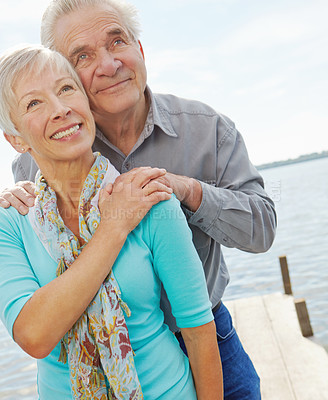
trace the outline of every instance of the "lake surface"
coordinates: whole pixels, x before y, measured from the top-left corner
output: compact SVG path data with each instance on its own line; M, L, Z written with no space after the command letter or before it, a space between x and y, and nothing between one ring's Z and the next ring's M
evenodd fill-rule
M224 249L224 254L231 276L231 280L225 293L225 300L284 291L279 262L279 256L286 255L288 262L293 294L295 298L305 298L314 332L317 339L328 349L328 158L315 160L261 171L268 192L275 201L278 218L278 226L276 238L272 247L267 253L254 255L242 252L235 249Z
M328 349L328 180L328 158L317 160L260 171L265 180L267 190L275 201L278 215L278 227L276 239L271 249L265 254L249 254L233 249L224 249L224 253L231 277L231 281L225 293L224 300L234 299L278 292L283 292L283 287L278 257L285 254L288 260L294 298L302 297L306 300L315 337ZM36 362L22 352L18 346L14 344L0 321L0 400L35 399Z

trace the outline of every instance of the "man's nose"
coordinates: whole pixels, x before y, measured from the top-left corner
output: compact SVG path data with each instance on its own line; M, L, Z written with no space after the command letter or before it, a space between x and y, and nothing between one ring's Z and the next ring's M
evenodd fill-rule
M99 76L105 75L106 76L114 76L119 68L122 66L122 62L116 58L113 54L106 49L105 48L101 48L98 52L97 57L97 63L96 74Z

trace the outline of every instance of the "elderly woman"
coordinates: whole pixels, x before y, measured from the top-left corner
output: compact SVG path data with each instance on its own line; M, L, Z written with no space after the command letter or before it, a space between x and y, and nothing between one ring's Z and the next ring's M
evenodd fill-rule
M39 46L24 46L8 52L0 58L0 123L6 138L18 152L29 152L40 168L36 181L37 201L27 216L22 216L13 209L0 209L0 305L2 321L21 348L38 360L38 391L40 400L91 399L223 399L222 376L214 323L202 267L191 241L191 236L177 200L171 197L170 190L155 179L166 173L161 169L141 168L120 176L111 164L99 154L93 154L91 148L95 135L95 125L83 87L69 63L59 54ZM189 359L183 354L176 339L165 324L160 306L161 284L166 291L187 346Z

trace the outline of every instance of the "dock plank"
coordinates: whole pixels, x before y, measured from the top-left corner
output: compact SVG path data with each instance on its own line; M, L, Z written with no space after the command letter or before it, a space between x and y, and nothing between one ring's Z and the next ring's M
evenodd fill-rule
M261 296L225 302L225 304L230 311L237 331L246 351L253 361L261 380L261 391L263 400L328 400L328 354L321 346L302 336L296 314L293 297L276 293L271 295Z

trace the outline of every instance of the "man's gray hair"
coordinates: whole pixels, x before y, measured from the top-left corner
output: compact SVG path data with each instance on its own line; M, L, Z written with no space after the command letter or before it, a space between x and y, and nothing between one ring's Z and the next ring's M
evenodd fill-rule
M7 134L13 136L21 136L15 127L11 117L12 112L17 105L17 99L15 95L14 88L18 80L23 79L29 79L30 76L36 76L43 72L47 67L57 71L62 71L69 74L76 83L81 91L85 94L83 86L77 74L67 59L57 52L51 50L41 45L35 45L23 44L8 50L0 56L0 128Z
M133 5L128 3L123 0L52 0L48 6L43 16L41 26L41 43L45 46L55 50L55 42L54 33L56 24L60 18L72 12L83 9L83 8L93 6L109 6L115 10L118 14L131 39L137 42L139 39L141 31L137 8Z

